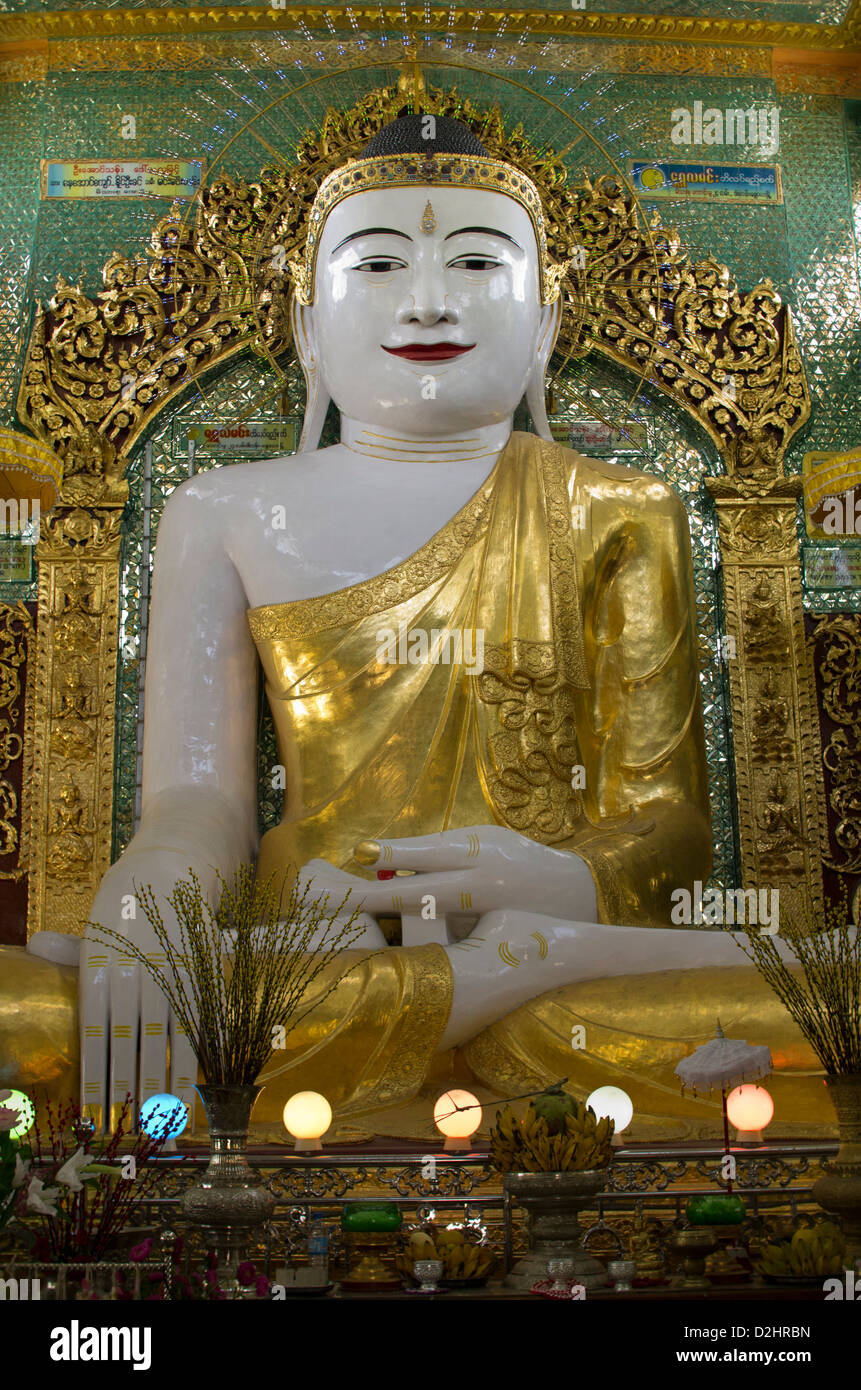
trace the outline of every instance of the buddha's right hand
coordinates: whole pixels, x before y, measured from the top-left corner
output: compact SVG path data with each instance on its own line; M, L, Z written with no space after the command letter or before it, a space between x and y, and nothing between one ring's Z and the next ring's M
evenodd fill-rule
M79 1011L81 1066L81 1103L98 1127L109 1128L129 1092L135 1101L134 1119L141 1104L150 1096L168 1091L188 1104L193 1129L197 1061L189 1042L152 977L120 944L97 930L96 924L113 929L163 965L165 957L136 893L136 885L151 887L171 941L179 940L178 923L167 901L178 879L189 877L188 855L170 849L149 849L136 853L127 853L106 872L95 900L81 948L79 980ZM167 1042L170 1037L170 1079L166 1085Z
M353 949L380 949L386 947L387 941L374 917L364 909L364 900L371 885L364 879L340 869L325 860L316 858L307 862L299 871L297 883L300 892L307 888L312 899L327 899L331 911L343 903L342 911L332 919L331 927L325 922L321 927L318 940L308 945L323 945L333 929L343 927L353 916L352 927L361 929L361 935L352 934L349 946Z

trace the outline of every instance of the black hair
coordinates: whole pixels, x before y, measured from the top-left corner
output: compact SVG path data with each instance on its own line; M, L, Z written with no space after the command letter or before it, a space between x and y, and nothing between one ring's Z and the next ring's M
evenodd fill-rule
M362 150L360 158L416 153L462 154L489 157L489 152L465 124L449 116L433 116L404 108L397 118L378 132Z

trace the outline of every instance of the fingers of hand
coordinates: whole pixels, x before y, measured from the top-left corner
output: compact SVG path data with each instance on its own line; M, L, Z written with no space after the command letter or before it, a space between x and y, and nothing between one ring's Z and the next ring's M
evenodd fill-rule
M364 895L364 907L366 911L386 915L393 912L419 915L428 911L435 917L447 912L476 912L484 909L477 896L474 876L467 871L423 873L410 877L393 879L369 885Z
M420 873L463 869L477 861L481 846L479 829L463 829L424 836L375 841L363 841L353 849L357 860L377 869L411 869ZM374 846L378 852L374 859Z
M162 1092L165 1088L165 1078L167 1055L168 1009L167 998L147 975L142 982L140 1004L140 1101L144 1101L151 1095Z

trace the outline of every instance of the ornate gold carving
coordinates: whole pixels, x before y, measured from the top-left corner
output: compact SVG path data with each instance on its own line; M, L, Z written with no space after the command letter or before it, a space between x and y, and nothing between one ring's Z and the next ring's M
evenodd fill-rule
M815 913L823 910L821 855L823 816L821 780L818 776L818 727L811 669L806 648L795 503L801 489L801 478L779 476L775 458L770 482L762 456L756 456L730 477L708 477L705 484L716 500L723 567L726 628L736 645L728 652L742 886L780 888L782 912L792 911L804 898Z
M529 31L534 34L576 38L598 37L667 42L786 46L816 49L840 49L861 38L861 25L856 18L843 26L698 16L599 13L588 11L447 6L358 4L354 6L290 6L284 10L260 5L208 8L199 6L146 9L97 9L5 15L0 18L0 41L8 42L41 37L61 39L100 35L160 34L271 30L324 30L324 24L351 36L357 28L373 34L383 28L422 33L426 31L484 33Z
M663 229L655 217L647 234L638 221L634 198L617 178L606 176L566 193L575 206L565 210L569 224L582 229L587 261L584 271L570 270L567 292L582 309L565 315L559 345L571 356L583 356L593 348L641 374L669 395L706 430L723 454L729 474L737 473L752 484L773 478L789 440L810 414L810 400L788 310L769 279L742 295L727 268L711 258L692 264L675 229Z
M99 881L110 863L112 820L116 666L118 622L120 522L128 485L117 478L116 454L95 430L86 430L64 449L67 474L63 501L43 522L39 550L39 621L37 635L33 785L33 827L28 916L29 932L44 928L82 934ZM97 504L75 506L74 499L101 498Z
M24 603L0 606L0 860L15 855L15 861L0 869L0 879L20 880L26 872L29 843L29 808L30 766L32 754L32 731L29 725L33 705L22 685L22 669L29 663L28 688L32 681L32 662L33 620ZM13 764L22 761L21 798L7 775ZM20 722L22 696L25 700L25 719L23 736L14 729Z
M824 711L837 728L831 735L822 755L822 761L830 776L828 780L828 801L838 820L833 832L836 854L827 854L825 863L836 872L845 874L861 872L861 614L842 614L820 618L812 635Z
M486 669L478 679L478 694L483 703L497 706L499 729L487 735L492 773L488 788L503 824L550 845L569 838L582 826L583 798L572 786L571 767L579 762L575 702L569 684L557 673L544 676L530 676L519 670L509 674L504 652L485 654L486 666L492 662L498 669Z

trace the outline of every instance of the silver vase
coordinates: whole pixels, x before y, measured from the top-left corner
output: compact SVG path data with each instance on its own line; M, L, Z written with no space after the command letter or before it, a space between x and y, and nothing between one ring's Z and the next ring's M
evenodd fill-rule
M585 1250L581 1243L581 1229L577 1214L593 1204L593 1198L606 1187L607 1174L605 1170L510 1173L504 1175L504 1187L510 1198L526 1209L527 1217L528 1254L517 1262L504 1281L507 1287L527 1289L547 1277L548 1261L561 1259L571 1261L573 1266L572 1281L588 1290L607 1283L607 1270Z
M183 1193L180 1204L185 1218L199 1229L209 1249L214 1250L218 1258L217 1278L220 1286L229 1296L240 1297L246 1292L238 1282L237 1270L253 1240L258 1236L274 1211L275 1199L260 1183L258 1175L248 1164L246 1154L251 1113L262 1088L254 1085L201 1085L196 1088L206 1109L211 1145L209 1165L201 1178Z

